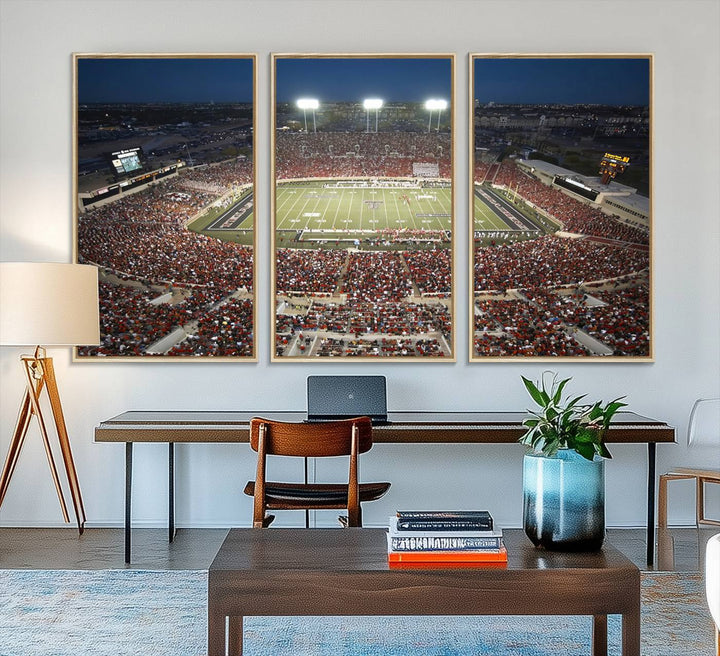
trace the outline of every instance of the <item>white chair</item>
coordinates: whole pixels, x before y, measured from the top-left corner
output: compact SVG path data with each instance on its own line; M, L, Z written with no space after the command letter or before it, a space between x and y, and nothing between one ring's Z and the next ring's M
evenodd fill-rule
M712 519L705 516L705 504L704 499L705 485L709 483L720 484L720 469L707 469L685 468L680 467L672 470L660 476L659 483L658 506L658 527L662 528L667 526L667 482L673 480L694 479L696 483L696 525L704 524L720 526L720 519ZM720 398L696 399L691 411L688 427L688 446L716 447L711 451L712 455L711 464L720 463Z
M708 605L715 624L715 633L716 655L720 656L720 533L710 538L707 543L706 550L705 570L706 574L706 593Z

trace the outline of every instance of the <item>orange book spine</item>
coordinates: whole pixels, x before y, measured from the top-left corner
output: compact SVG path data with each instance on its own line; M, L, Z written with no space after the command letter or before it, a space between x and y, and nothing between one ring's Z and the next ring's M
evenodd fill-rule
M507 562L507 552L504 546L497 550L469 551L435 551L389 552L389 562L394 563L415 563L419 562L428 563L436 563L489 562Z

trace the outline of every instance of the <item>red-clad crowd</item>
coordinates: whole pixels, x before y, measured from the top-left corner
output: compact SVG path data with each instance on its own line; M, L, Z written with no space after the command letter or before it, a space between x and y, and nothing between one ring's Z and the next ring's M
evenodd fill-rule
M590 303L587 289L582 287L560 293L542 288L522 289L522 298L512 300L502 299L476 300L475 343L476 354L497 356L520 355L587 355L591 353L575 339L578 329L593 337L609 348L613 355L647 356L649 352L649 293L646 284L621 283L623 287L591 293L595 301Z
M474 266L475 292L491 291L502 292L508 289L535 287L553 287L561 285L576 285L586 281L604 280L641 272L649 267L649 253L635 249L614 245L600 244L584 239L568 239L551 236L545 236L534 240L476 248Z
M566 324L582 330L606 345L617 355L649 355L649 292L646 284L638 284L605 291L592 292L593 297L600 300L602 304L586 304L587 294L586 290L580 290L569 296L556 294L545 290L525 290L524 294L534 303Z
M482 314L476 316L475 329L486 331L474 338L476 354L492 356L565 356L588 355L587 351L566 332L561 322L553 319L541 308L520 300L493 299L493 300L476 301L476 307ZM482 317L482 321L477 321L478 316Z
M100 285L102 346L84 351L88 355L144 355L148 346L177 327L208 315L208 323L218 301L238 290L253 293L253 248L226 242L189 231L185 226L192 217L234 185L247 183L252 174L247 161L238 161L181 171L179 176L159 182L80 215L78 226L79 261L97 264L107 275L107 280L122 279L128 284L105 284ZM238 316L246 323L238 332L243 352L249 350L246 344L253 334L252 309ZM157 289L186 289L184 300L149 304L150 300L160 295ZM212 345L202 345L198 337L196 354L209 352Z
M347 251L341 250L299 249L278 248L275 255L276 273L276 292L284 295L333 294L336 290L340 276L347 260Z
M452 271L451 254L449 249L437 250L407 251L402 254L408 267L413 281L422 295L433 295L444 299L452 294Z
M400 253L396 251L370 251L366 252L352 252L349 257L346 276L341 288L342 292L347 294L348 298L353 300L375 302L398 301L412 294L412 284L405 264Z
M277 179L381 177L413 177L413 163L428 162L438 165L438 177L450 178L452 174L451 138L449 134L401 132L361 133L331 132L305 133L280 132L276 134L275 151L275 170Z
M218 307L199 316L197 320L197 328L188 334L187 338L168 351L167 355L220 356L253 356L253 305L251 300L232 298Z

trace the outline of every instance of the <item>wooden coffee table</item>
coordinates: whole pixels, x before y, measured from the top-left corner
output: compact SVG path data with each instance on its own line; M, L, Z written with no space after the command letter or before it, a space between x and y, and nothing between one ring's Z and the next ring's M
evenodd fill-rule
M243 616L464 615L593 615L592 656L604 656L607 652L607 614L622 614L622 656L640 656L640 573L636 566L610 545L595 553L572 554L537 550L519 529L504 532L509 557L507 568L388 569L386 536L383 529L352 528L348 529L232 529L210 567L208 585L208 656L241 655ZM226 650L226 620L229 624L229 643Z

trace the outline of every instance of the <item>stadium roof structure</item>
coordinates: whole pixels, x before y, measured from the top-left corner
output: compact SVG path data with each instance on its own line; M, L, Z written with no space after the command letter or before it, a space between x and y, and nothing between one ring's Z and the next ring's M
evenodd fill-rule
M644 216L649 216L650 206L650 201L648 197L635 193L626 196L616 197L612 198L614 203Z
M616 214L618 209L629 213L644 224L649 220L650 206L650 201L648 197L638 194L635 188L617 182L612 179L608 185L602 184L600 177L592 176L585 176L571 170L540 160L517 160L518 165L549 184L558 176L570 179L588 187L598 194L594 204L603 206L609 211Z
M607 185L602 184L600 176L586 176L571 170L540 160L518 160L518 165L535 173L550 177L560 176L573 179L585 185L600 194L611 195L621 195L626 196L632 194L636 194L637 189L617 182L613 180Z

